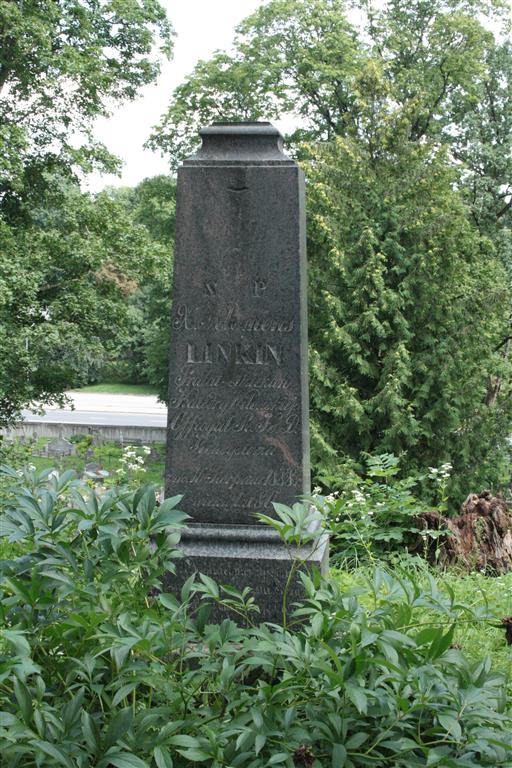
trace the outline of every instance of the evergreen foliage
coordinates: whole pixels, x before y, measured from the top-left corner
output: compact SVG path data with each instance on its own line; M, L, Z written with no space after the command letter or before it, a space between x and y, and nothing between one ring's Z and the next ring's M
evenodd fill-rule
M510 478L508 440L512 427L510 342L511 290L510 231L511 95L512 51L506 39L508 3L479 0L414 0L406 4L393 0L378 5L357 2L357 22L342 0L272 0L239 25L232 54L217 53L209 62L202 62L174 93L167 113L153 135L152 144L168 152L173 166L193 148L198 126L215 119L292 118L300 127L288 137L288 146L304 166L308 184L312 409L315 458L323 466L347 456L359 461L363 453L395 452L412 472L421 464L453 463L458 485L451 488L455 495L467 492L468 484L499 486Z

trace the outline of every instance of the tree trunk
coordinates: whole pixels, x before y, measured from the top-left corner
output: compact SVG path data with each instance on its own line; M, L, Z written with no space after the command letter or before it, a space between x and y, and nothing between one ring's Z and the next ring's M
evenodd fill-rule
M491 575L502 574L512 570L512 519L507 505L502 498L493 496L491 492L486 490L478 494L470 494L462 504L460 516L448 519L437 512L427 512L417 518L418 527L423 530L447 531L447 536L433 539L423 535L412 550L419 553L425 549L423 542L427 541L427 558L441 565L458 565L470 571L475 570L484 572Z

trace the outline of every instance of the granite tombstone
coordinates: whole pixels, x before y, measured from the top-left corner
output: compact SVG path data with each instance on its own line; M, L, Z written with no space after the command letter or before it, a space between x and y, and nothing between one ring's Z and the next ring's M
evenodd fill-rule
M184 494L182 507L192 518L182 542L185 556L179 564L177 580L199 570L223 584L252 587L265 620L280 619L281 593L290 568L289 556L272 529L259 525L254 513L273 514L272 501L291 504L310 491L307 358L307 315L304 182L301 170L282 150L282 137L270 123L217 124L201 131L202 147L178 171L178 187L169 390L166 495ZM326 541L301 556L323 568L327 558Z

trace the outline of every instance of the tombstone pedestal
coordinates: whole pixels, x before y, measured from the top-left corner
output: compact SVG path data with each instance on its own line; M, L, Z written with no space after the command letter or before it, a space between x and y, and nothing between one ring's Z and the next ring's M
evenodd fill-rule
M307 346L307 318L304 178L297 164L282 153L282 136L268 123L214 125L201 131L203 147L179 169L178 182L170 370L166 495L184 494L181 508L191 516L191 525L182 543L185 559L178 564L178 578L168 581L168 589L194 571L201 571L223 584L253 588L264 620L281 620L281 596L291 565L288 553L271 529L257 523L256 512L274 515L272 501L291 505L309 492L309 448ZM327 542L299 555L324 570L327 560ZM299 584L294 584L291 599L299 597Z
M180 544L184 557L176 562L176 574L167 576L164 583L165 590L172 591L194 573L204 573L214 579L218 584L232 586L241 592L246 586L250 586L260 612L251 616L256 621L268 621L281 623L283 616L283 592L292 567L291 555L305 564L301 567L310 573L313 567L325 574L328 563L328 538L326 533L318 540L299 549L294 546L289 553L274 529L252 526L245 528L211 526L190 526ZM293 604L303 597L302 585L296 577L290 585L286 601L287 615L293 610ZM214 610L212 618L237 618L233 612Z

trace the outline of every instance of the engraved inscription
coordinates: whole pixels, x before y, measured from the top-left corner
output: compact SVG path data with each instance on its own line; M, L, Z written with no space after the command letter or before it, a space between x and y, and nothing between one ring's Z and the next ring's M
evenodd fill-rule
M235 393L229 399L219 396L217 392L209 390L204 392L199 388L185 388L179 390L170 400L169 404L171 408L183 410L197 410L201 411L210 410L219 416L231 410L250 411L260 414L270 412L279 415L290 415L298 406L297 398L292 396L286 398L273 396L267 393L263 396L257 389Z
M277 448L273 445L258 444L254 445L245 445L238 447L228 445L224 446L218 445L213 445L205 438L200 438L192 442L191 447L195 453L201 456L215 456L228 458L243 457L266 457L275 455Z
M253 291L255 297L262 297L267 288L267 282L263 280L253 280Z
M204 495L198 496L192 491L188 494L188 498L191 499L195 509L225 511L234 509L253 510L257 510L262 511L270 505L275 499L275 490L271 490L266 492L258 492L255 488L248 492L240 489L236 489L230 493L229 499L211 499L205 500Z
M209 342L198 344L187 342L186 347L186 364L210 364L219 363L241 365L266 365L274 364L281 366L283 361L283 349L282 345L258 344L253 345L241 343L217 343Z
M217 281L205 281L204 284L203 294L206 296L215 296L217 293Z
M267 487L289 487L295 485L300 479L295 471L285 468L263 472L259 472L241 477L238 473L228 472L221 470L211 470L203 468L199 468L191 473L189 472L177 472L174 477L174 481L179 484L186 484L202 486L207 485L218 485L225 486L230 490L238 486L250 486L254 485L262 488Z
M287 334L292 333L295 327L294 320L289 318L269 317L252 317L242 318L236 305L230 305L225 308L220 308L217 314L209 313L208 308L181 304L177 306L173 320L173 328L177 331L237 331L255 333L268 333ZM215 295L210 292L208 295Z
M289 390L289 384L288 380L282 376L275 375L265 370L261 369L240 373L233 378L228 380L223 380L223 374L209 373L204 368L200 375L196 371L199 369L186 369L175 378L176 388L195 388L199 387L212 388L224 387L233 388L242 388L266 390Z
M185 411L179 411L170 418L169 426L176 439L184 439L191 436L202 435L212 436L230 433L234 434L247 433L259 435L271 434L276 431L291 433L299 426L299 415L294 413L277 417L271 412L259 414L230 415L226 418L214 421L207 421L199 415Z

